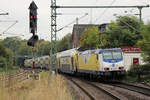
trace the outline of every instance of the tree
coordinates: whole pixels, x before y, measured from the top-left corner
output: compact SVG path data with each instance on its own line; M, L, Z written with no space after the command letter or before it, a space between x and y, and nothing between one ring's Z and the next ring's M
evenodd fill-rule
M132 16L131 17L129 16L120 16L122 17L117 17L119 18L115 21L117 22L111 22L113 23L109 24L109 30L105 33L107 33L107 39L109 43L109 46L112 47L130 46L132 46L136 45L137 42L140 38L141 40L141 37L139 33L140 33L140 24L137 18Z
M69 33L68 34L61 39L62 40L57 41L58 52L70 49L72 48L72 35L73 34Z
M9 37L5 39L1 42L1 44L10 49L16 54L17 50L21 43L21 39L17 37Z
M109 25L109 29L111 29L106 32L107 33L107 37L106 37L109 43L109 47L116 47L127 46L131 46L135 45L137 41L134 37L134 36L130 30L126 29L121 29L123 28L116 23L112 23Z
M31 56L32 54L32 47L31 47L27 45L27 41L22 41L20 46L19 46L17 54L20 56Z
M50 53L51 45L50 47L50 42L46 41L39 41L39 43L37 43L38 52L37 53L38 56L49 55Z
M150 63L150 21L148 24L143 26L142 35L142 40L139 40L137 43L137 45L141 48L143 52L143 56L144 60L145 61L149 63Z
M8 65L6 64L8 64L6 58L5 58L1 56L0 57L0 68L4 68L2 69L6 68L6 70Z
M2 45L0 45L0 50L1 54L0 52L0 57L3 57L2 60L3 61L5 60L3 58L5 58L8 63L7 62L8 67L12 67L13 65L13 52L9 49L5 47Z
M96 48L103 47L107 45L106 35L98 29L99 28L94 26L92 27L91 27L85 30L82 34L80 38L80 47L91 48Z

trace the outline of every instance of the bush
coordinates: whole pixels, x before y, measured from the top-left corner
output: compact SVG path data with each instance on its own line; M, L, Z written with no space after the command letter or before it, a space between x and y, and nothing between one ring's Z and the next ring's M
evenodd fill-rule
M7 61L4 57L0 56L0 68L5 69L3 68L7 69L8 65L7 67Z
M150 71L150 64L144 64L146 65L141 65L139 66L142 72L143 71Z
M143 72L147 72L150 71L150 64L145 64L143 65L131 66L131 68L129 72L128 71L128 75L132 76L136 76L138 74Z
M5 58L5 60L9 63L7 63L9 67L13 66L13 53L10 49L5 47L2 45L0 45L0 56L4 58Z

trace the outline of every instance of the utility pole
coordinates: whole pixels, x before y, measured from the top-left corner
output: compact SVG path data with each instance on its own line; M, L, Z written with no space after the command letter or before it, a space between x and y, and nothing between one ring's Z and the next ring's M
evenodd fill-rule
M50 67L49 68L50 72L56 70L57 72L57 61L56 59L57 47L56 43L57 37L56 38L57 33L56 35L57 30L56 15L56 0L51 0L51 44L50 59Z
M78 36L79 32L79 25L78 27L79 23L79 18L77 16L76 21L76 47L78 47L78 40L79 40L78 38L79 34Z
M141 30L142 20L142 8L144 7L138 7L139 11L139 18L140 26L139 30L140 34L139 32L139 38L142 38L142 32L141 34L142 28Z
M141 5L139 8L138 6L139 11L139 15L140 25L142 22L142 9L143 7Z
M50 54L51 58L51 66L49 67L54 68L57 70L56 54L57 53L56 38L57 30L56 15L56 9L59 8L140 8L138 7L142 8L149 7L149 5L143 6L56 6L56 0L51 0L51 50Z

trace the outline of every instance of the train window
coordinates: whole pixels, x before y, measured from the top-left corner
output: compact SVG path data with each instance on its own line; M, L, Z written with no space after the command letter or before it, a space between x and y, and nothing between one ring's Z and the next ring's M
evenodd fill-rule
M103 55L104 60L113 59L112 57L112 53L109 51L105 51L104 50Z
M113 54L113 58L116 59L121 59L122 57L122 55L120 51L113 51L112 54Z
M118 59L122 59L122 56L121 51L115 50L106 50L108 51L103 51L103 56L104 60L109 60L114 59L114 60Z

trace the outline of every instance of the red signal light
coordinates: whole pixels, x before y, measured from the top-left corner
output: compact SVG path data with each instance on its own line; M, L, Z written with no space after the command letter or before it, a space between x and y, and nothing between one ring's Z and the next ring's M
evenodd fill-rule
M34 19L36 19L36 16L34 16Z
M123 65L122 67L119 67L119 69L124 70L124 69Z
M30 16L30 19L34 18L32 17L34 16Z

